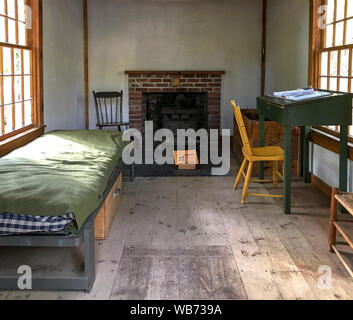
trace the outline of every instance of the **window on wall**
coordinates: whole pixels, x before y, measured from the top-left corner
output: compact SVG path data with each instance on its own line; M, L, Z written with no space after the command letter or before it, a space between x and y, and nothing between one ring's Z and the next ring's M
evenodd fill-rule
M313 65L316 65L311 70L314 74L313 81L313 85L320 89L347 92L353 92L353 0L314 0L312 37L313 51ZM330 126L325 128L338 133L339 127ZM353 127L350 127L349 135L353 137ZM326 21L322 18L326 12Z
M40 3L38 0L0 0L0 142L8 138L37 126L41 125L40 104L40 70L39 31L39 23L38 23Z

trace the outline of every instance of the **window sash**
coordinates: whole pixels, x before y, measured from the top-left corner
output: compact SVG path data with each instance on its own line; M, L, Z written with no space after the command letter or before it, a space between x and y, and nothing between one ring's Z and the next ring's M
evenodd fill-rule
M10 16L8 10L8 0L3 0L4 2L4 13L0 14L0 18L3 18L5 26L5 34L4 41L0 42L0 142L8 138L34 127L35 121L39 117L35 115L35 107L36 99L34 90L38 73L34 73L33 67L37 58L35 47L33 41L35 36L34 33L38 31L33 28L30 30L24 29L22 36L24 43L20 43L19 30L19 25L27 22L19 18L19 16L25 17L25 5L31 6L33 10L33 2L37 2L37 10L40 3L36 0L9 0L14 1L12 5L14 8L14 15ZM10 72L5 73L4 58L4 50L10 51L11 63ZM15 41L10 42L9 29L10 20L15 23ZM22 1L22 13L19 12L19 1ZM25 61L25 51L27 56ZM26 61L27 66L24 71ZM17 70L19 65L20 70ZM15 58L16 53L17 61Z
M321 45L313 52L314 62L316 59L316 68L310 72L314 72L314 83L315 87L325 90L340 91L353 93L353 45L348 38L347 32L353 32L347 29L347 28L353 20L353 15L348 10L348 2L353 0L342 0L342 2L338 0L324 0L322 1L313 1L318 6L314 8L314 15L321 4L328 5L328 1L333 5L333 12L331 12L333 20L326 24L327 27L317 33L312 29L313 38L312 41ZM321 127L326 133L331 132L334 136L339 132L340 128L336 126ZM349 139L353 143L353 125L349 129ZM348 51L348 65L342 58ZM339 3L344 3L344 8L339 9L338 6ZM338 16L338 11L343 13L343 18ZM328 36L328 28L332 27L331 33ZM315 37L320 37L319 42ZM323 62L324 53L326 56ZM338 35L338 30L342 33ZM330 45L326 44L331 41ZM338 29L339 25L342 29ZM347 64L348 70L345 68Z

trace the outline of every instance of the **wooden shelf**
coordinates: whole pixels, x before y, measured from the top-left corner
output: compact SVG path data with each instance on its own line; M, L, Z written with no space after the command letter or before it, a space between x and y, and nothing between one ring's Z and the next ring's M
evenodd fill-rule
M353 193L340 193L338 189L334 188L332 191L331 206L330 218L329 239L329 250L335 252L338 257L351 276L353 277L353 271L337 247L337 232L343 237L344 241L348 244L351 249L353 249L353 241L349 236L345 227L342 223L353 223L353 220L348 220L338 219L338 212L337 208L339 203L345 209L353 216Z
M338 195L336 195L337 202L338 201L353 217L353 194L351 193L342 193Z

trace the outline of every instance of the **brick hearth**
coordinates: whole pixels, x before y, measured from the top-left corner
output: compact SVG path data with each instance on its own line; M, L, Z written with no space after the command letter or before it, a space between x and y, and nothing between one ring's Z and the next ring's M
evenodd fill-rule
M222 76L226 73L223 71L139 71L127 71L125 72L129 77L129 109L131 128L142 129L145 118L146 111L143 105L142 100L143 93L164 92L204 92L208 94L208 123L210 129L220 129L220 114L221 98ZM180 86L172 86L172 79L176 78L180 79Z

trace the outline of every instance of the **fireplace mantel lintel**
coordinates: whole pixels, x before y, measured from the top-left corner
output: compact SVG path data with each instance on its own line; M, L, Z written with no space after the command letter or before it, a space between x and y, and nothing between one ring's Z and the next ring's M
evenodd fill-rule
M197 71L199 70L191 71L177 71L179 70L171 71L153 71L149 70L143 71L139 70L141 71L125 71L125 74L130 76L142 74L159 75L179 75L202 74L206 74L215 76L216 75L223 75L227 72L223 71L212 71L214 70L206 71Z

